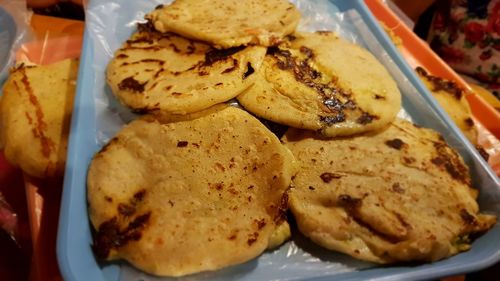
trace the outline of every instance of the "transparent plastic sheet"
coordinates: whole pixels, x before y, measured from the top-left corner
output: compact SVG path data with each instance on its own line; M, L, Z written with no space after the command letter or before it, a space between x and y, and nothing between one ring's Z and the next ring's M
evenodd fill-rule
M58 207L62 184L54 184L24 176L20 168L8 165L2 154L0 158L0 227L5 230L25 254L27 262L31 260L31 266L26 268L33 280L56 280L59 275L54 251L56 239ZM0 86L8 77L10 68L21 63L28 64L48 64L69 58L76 58L80 55L83 21L77 24L73 21L69 25L67 20L45 16L35 15L26 8L26 0L0 0L0 67L2 71L0 75ZM0 252L0 256L9 255L15 256L15 253ZM75 25L79 25L80 34L75 35ZM75 38L80 37L79 43Z
M23 42L25 42L31 36L29 25L31 14L26 8L26 0L0 0L0 97L2 92L1 89L5 80L9 73L9 69L15 64L15 52ZM24 220L24 216L19 217L20 208L25 206L20 206L19 201L11 197L18 195L24 197L23 192L15 192L9 188L18 188L18 186L10 186L13 182L12 177L7 180L0 176L5 182L0 181L0 184L8 183L8 186L0 186L0 228L7 232L12 239L14 241L28 252L29 244L29 231L27 223ZM11 172L17 175L12 167L8 166L3 156L0 156L0 169L3 169L3 173ZM2 148L0 143L0 154Z
M7 232L12 239L16 240L14 235L18 224L17 217L9 203L7 202L2 193L0 193L0 228Z
M8 164L5 158L0 150L0 234L7 233L8 237L12 240L20 251L15 253L7 253L0 250L0 259L5 258L6 256L22 254L28 260L31 253L32 247L27 206L25 199L26 195L23 188L22 173L20 170ZM4 241L0 241L0 244L4 244ZM3 276L1 270L0 271L0 276Z
M109 1L94 0L87 10L87 30L93 58L92 68L94 83L94 104L96 136L95 140L100 148L125 124L136 117L117 101L113 96L105 81L105 69L113 54L135 29L138 22L142 22L146 12L153 10L156 5L167 4L162 0L144 1L128 1L126 7L118 0ZM456 148L465 149L458 139L451 133L447 134L447 125L441 120L431 120L424 115L437 115L420 95L376 38L356 10L340 10L328 0L309 1L305 0L292 0L302 13L302 19L298 30L308 31L321 30L331 30L337 32L341 37L365 47L381 61L395 79L403 95L403 108L398 116L409 120L417 118L422 126L430 126L443 132L443 136ZM283 245L277 250L266 252L259 257L243 264L216 271L197 274L175 279L180 280L293 280L332 275L374 267L372 264L356 260L345 255L326 250L314 245L298 233L293 233L293 240ZM120 262L120 280L128 281L149 280L173 280L173 278L162 278L148 275L130 266L124 262ZM498 206L489 208L497 210ZM492 203L494 198L490 198Z
M481 123L474 120L476 125L478 128L478 142L489 155L488 162L493 169L497 172L497 175L500 175L500 140L496 138L493 134L486 129Z
M24 42L31 37L29 25L31 14L26 7L26 0L0 0L0 86L9 74L9 68L13 66L15 56L15 52L21 45Z

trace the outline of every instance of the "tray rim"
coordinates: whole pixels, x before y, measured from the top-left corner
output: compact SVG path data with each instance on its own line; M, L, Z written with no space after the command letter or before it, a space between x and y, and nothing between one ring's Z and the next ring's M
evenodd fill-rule
M92 131L92 127L81 118L88 117L87 113L94 111L94 108L83 107L79 102L83 97L85 91L89 94L88 85L93 84L94 73L85 70L86 65L92 62L93 55L92 40L86 27L84 34L83 47L73 116L71 123L71 133L69 139L67 164L62 197L57 244L57 257L61 272L65 280L105 280L105 276L113 275L114 280L118 280L117 265L102 270L94 259L83 264L80 259L76 265L70 252L72 238L71 233L72 215L76 210L71 208L73 201L78 199L71 188L76 180L74 176L76 168L71 166L77 157L81 157L77 152L82 143L86 143L90 145L95 145L94 135L90 137L82 132ZM466 264L457 269L456 266L435 265L440 262L420 265L409 270L397 267L377 268L310 278L307 280L329 280L333 278L341 278L345 280L362 280L366 279L389 280L398 280L403 278L407 280L416 280L441 277L484 268L500 260L500 246L494 253L476 262ZM460 132L438 105L425 87L416 76L407 76L404 70L409 67L373 16L363 0L354 0L352 5L356 7L361 16L367 19L366 23L370 29L380 41L380 43L401 70L419 92L424 93L424 98L436 113L450 128L457 136L460 141L474 156L486 173L493 177L496 185L500 187L499 180L483 159L479 155L468 141ZM85 266L96 266L100 272L87 272L87 276L75 276L75 269L85 272ZM486 234L500 229L498 224ZM334 3L349 0L329 0ZM444 262L451 260L447 258Z

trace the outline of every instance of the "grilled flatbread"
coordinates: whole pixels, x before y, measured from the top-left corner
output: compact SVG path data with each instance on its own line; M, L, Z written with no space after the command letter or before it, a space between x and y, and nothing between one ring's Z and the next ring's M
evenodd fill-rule
M190 115L174 116L161 113L157 115L148 115L127 125L93 159L88 174L88 194L90 219L96 230L94 248L98 257L110 260L122 258L148 273L159 275L178 276L208 270L213 270L247 261L261 254L271 243L281 243L286 235L276 231L278 224L282 229L287 200L286 192L295 169L293 155L259 121L243 110L231 107L217 106L206 111Z
M470 107L465 97L465 91L458 85L454 82L435 76L428 74L423 68L419 67L416 70L417 74L436 99L441 106L450 117L473 145L477 143L477 129L474 124Z
M236 98L249 111L263 118L292 127L321 131L325 136L345 136L383 128L393 121L401 106L401 98L397 85L385 68L366 50L342 39L330 32L319 32L315 33L301 33L289 37L289 42L269 49L255 84Z
M160 110L182 114L196 112L233 98L252 84L255 80L255 71L259 70L265 53L265 48L257 46L239 47L223 50L214 49L208 45L183 38L175 34L167 33L163 34L148 28L148 24L142 24L139 32L134 34L115 54L107 69L107 80L114 94L126 105L139 112L145 112Z
M188 38L205 41L219 48L229 48L243 45L256 44L264 46L270 46L278 42L286 35L294 31L300 19L300 14L294 5L284 0L269 0L265 1L249 0L242 1L234 0L176 0L172 4L159 7L145 17L154 23L154 27L161 32L173 32Z
M294 186L289 193L291 211L295 217L300 231L316 243L327 248L348 254L356 258L378 263L391 263L403 261L436 261L470 248L469 234L486 231L495 223L496 217L478 213L478 206L475 200L477 193L471 186L469 172L459 155L444 142L440 135L431 130L417 127L407 121L397 120L388 128L379 133L374 132L350 138L320 139L314 132L290 129L283 138L285 144L292 152L299 163L300 168L293 181Z
M67 149L67 145L78 67L78 60L67 60L44 66L30 66L22 65L13 70L5 84L0 102L0 142L7 160L12 164L19 167L30 176L42 178L61 175L64 169Z

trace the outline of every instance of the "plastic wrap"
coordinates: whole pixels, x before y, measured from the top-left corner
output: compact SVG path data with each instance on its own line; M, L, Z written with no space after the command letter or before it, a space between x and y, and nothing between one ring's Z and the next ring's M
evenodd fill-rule
M59 207L62 183L52 179L45 181L24 176L21 170L6 163L6 159L0 154L0 228L3 228L24 252L27 260L31 260L31 267L25 268L30 275L30 280L60 280L56 258L55 247ZM26 8L26 0L0 0L0 64L3 69L0 78L0 87L8 76L10 68L19 63L32 64L48 64L69 58L76 58L80 56L83 28L83 22L68 20L46 16L33 15ZM3 45L2 34L6 35L9 39L7 44ZM16 253L0 252L2 256L12 256ZM8 45L8 50L3 49Z
M12 167L8 165L2 155L0 155L0 189L0 228L7 232L12 239L26 252L30 252L29 229L26 221L24 198L24 190L16 190L19 186L13 185L18 183L16 177L20 176L20 173ZM31 14L26 10L26 0L0 0L0 89L10 70L14 63L15 51L24 41L30 37L30 30L28 26ZM24 213L19 217L19 212ZM8 184L8 186L3 185Z
M0 228L7 232L7 233L16 243L19 239L15 237L19 235L19 227L18 216L15 212L13 208L6 199L2 193L0 193Z
M30 234L30 227L29 223L27 205L25 200L26 196L23 186L23 180L21 171L13 167L7 163L0 151L0 241L0 245L12 245L8 253L0 246L0 260L13 259L19 259L18 268L22 268L27 267L27 263L20 262L20 260L28 261L32 250L32 246ZM8 277L10 273L20 277L20 274L15 273L13 269L7 267L4 271L0 270L0 280L7 280L2 278L6 272ZM3 239L9 239L12 241L6 241Z
M78 198L84 194L84 175L81 171L87 169L77 165L88 165L93 153L101 147L125 124L136 117L129 110L120 104L112 94L105 81L105 70L114 53L135 29L138 22L142 22L145 14L159 4L165 4L165 1L130 1L124 6L121 1L94 0L90 3L87 12L87 31L85 45L88 49L83 53L84 64L81 72L83 76L79 86L79 98L76 117L73 121L73 130L77 130L72 137L65 183L65 192L62 210L72 208L70 214L61 213L62 221L60 228L59 255L65 277L71 280L85 280L73 274L83 270L83 266L75 264L77 258L68 253L88 248L87 243L91 243L90 230L83 234L74 232L75 230L86 231L89 226L73 221L77 216L87 218L86 207ZM453 146L458 149L472 169L475 184L494 187L495 183L491 178L491 173L465 138L438 107L436 102L428 93L424 98L420 93L425 87L421 84L418 91L415 86L418 80L415 75L401 69L401 62L395 63L392 58L399 56L387 51L387 45L382 45L380 38L382 31L378 34L373 34L373 26L368 25L365 17L347 1L320 1L294 0L302 15L302 20L298 30L333 30L342 37L365 47L381 61L395 79L403 96L403 110L399 113L400 117L411 119L423 126L430 127L442 132L445 139ZM298 233L293 233L293 239L274 251L267 251L259 257L244 264L233 266L213 272L207 272L179 278L179 280L290 280L317 278L331 278L331 276L354 271L356 275L342 275L355 279L372 276L385 276L406 273L409 269L403 268L364 270L376 266L344 255L326 250L315 245ZM97 266L98 272L89 272L89 276L111 280L171 280L171 278L161 278L148 275L132 267L125 262L96 264L92 256L90 261L86 260L85 266ZM498 204L492 201L500 196L499 191L493 191L493 198L484 201L489 212L499 212ZM418 269L420 276L431 276ZM413 75L412 81L408 80L408 75ZM455 257L444 262L454 262ZM85 150L93 151L80 152L86 144ZM74 245L74 234L78 245ZM88 132L95 133L88 137Z
M15 56L15 52L23 42L25 42L31 35L29 25L31 14L26 7L26 0L0 0L0 86L6 78L8 74L9 69L13 64Z

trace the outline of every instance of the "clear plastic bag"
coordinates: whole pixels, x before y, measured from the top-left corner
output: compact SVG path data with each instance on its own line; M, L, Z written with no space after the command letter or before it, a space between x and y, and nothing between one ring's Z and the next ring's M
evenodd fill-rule
M29 229L27 219L25 213L20 219L19 212L26 213L25 204L22 203L25 197L24 190L12 190L12 188L19 188L19 186L10 186L11 184L18 183L14 180L22 175L16 171L5 163L5 159L0 154L0 185L0 219L0 231L6 231L9 236L22 248L29 252ZM26 39L30 37L29 20L32 14L26 10L26 0L0 0L0 88L7 77L10 69L14 65L15 51ZM9 186L3 186L7 183Z
M29 25L31 14L26 7L26 0L0 0L0 86L8 75L10 67L12 67L15 59L15 52L21 45L24 42L31 37Z

